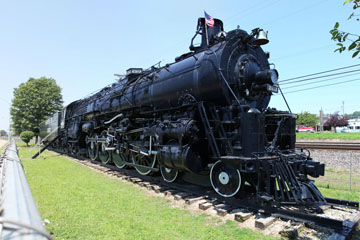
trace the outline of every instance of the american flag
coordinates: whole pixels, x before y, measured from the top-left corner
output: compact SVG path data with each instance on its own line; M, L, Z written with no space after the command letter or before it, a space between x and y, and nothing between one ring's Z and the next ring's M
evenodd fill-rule
M205 16L205 21L206 25L207 25L212 28L214 27L214 21L213 17L207 14L205 10L204 12Z

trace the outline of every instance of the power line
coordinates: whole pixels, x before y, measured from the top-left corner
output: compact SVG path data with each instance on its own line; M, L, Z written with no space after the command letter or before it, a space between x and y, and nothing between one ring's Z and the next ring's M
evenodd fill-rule
M294 81L283 83L281 84L284 85L291 84L300 82L304 82L316 79L328 77L341 75L343 74L355 72L359 72L360 70L360 69L355 70L349 71L337 73L326 75L310 78L308 78L300 80Z
M303 91L315 89L324 87L336 85L350 82L359 81L360 79L360 78L356 78L358 79L355 79L339 82L331 84L317 86L315 87L308 88L292 91L284 93L285 94L293 93ZM280 95L279 93L278 95Z
M324 1L320 1L315 3L311 5L298 10L292 12L287 14L274 19L266 22L266 23L261 26L264 26L270 24L271 24L280 20L284 18L291 17L297 14L307 10L310 9L314 9L315 6L321 4L326 1L328 0L322 0Z
M358 73L353 73L351 74L350 74L343 76L331 78L323 80L316 81L308 83L306 84L308 85L317 83L324 82L337 79L342 78L348 77L351 76L360 74ZM287 89L292 88L301 87L305 86L302 84L297 84L299 85L290 86L282 89Z
M328 44L324 45L310 49L305 50L292 53L292 54L285 55L270 59L272 60L270 61L276 61L288 58L297 57L300 55L302 55L315 52L315 51L319 51L326 48L333 47L334 47L334 44Z
M284 82L288 81L302 78L306 77L313 76L325 73L336 71L344 69L351 68L356 66L360 66L360 64L356 64L354 65L348 66L335 69L333 69L321 72L310 74L302 76L291 78L279 81L280 82Z
M281 0L277 0L275 1L269 2L266 4L261 4L263 5L256 4L250 7L249 8L239 12L236 14L228 18L224 19L224 23L226 23L227 25L231 25L229 24L235 21L239 21L242 18L251 14L255 14L252 12L247 12L250 10L254 10L252 11L256 12L259 10L263 10L273 5L278 3ZM233 19L233 18L238 16L238 15L242 14L239 19L237 18ZM247 14L244 14L245 13ZM230 20L231 19L233 20Z

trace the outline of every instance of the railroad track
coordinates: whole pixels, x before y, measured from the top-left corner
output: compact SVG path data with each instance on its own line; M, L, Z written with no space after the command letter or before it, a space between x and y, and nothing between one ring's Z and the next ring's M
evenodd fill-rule
M321 207L324 213L318 214L314 211L309 211L305 212L295 207L287 207L259 206L254 202L255 197L253 193L247 192L236 198L224 198L216 194L211 187L203 187L181 183L166 183L158 176L142 176L132 169L119 169L112 165L104 164L81 157L71 155L70 159L112 177L118 178L128 183L145 188L146 190L170 199L178 206L179 204L184 206L188 209L201 210L209 214L218 216L224 220L230 219L235 221L242 222L243 226L254 228L265 234L268 234L290 239L298 237L305 237L313 239L349 239L360 219L359 203L357 202L335 199L326 198L328 204Z
M318 149L333 150L360 150L360 143L340 142L296 142L296 148Z

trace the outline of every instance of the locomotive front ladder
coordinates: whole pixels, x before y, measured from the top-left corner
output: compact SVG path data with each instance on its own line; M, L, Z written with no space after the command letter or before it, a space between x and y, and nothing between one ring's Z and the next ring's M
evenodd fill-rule
M214 135L213 129L210 124L203 102L199 102L197 105L201 119L205 132L208 142L213 157L215 157L219 159L221 155Z
M218 142L228 150L229 154L231 154L233 153L233 149L228 136L227 135L222 122L218 113L216 107L210 107L209 110L212 119L208 121L210 121L210 123L213 123L213 127L212 128L215 136L215 140Z
M200 115L205 130L206 138L207 136L209 146L212 153L212 156L218 159L221 157L221 153L219 150L219 146L224 145L222 146L226 146L228 150L232 153L233 149L231 145L228 137L226 133L222 122L217 112L215 107L210 107L209 110L210 116L211 118L208 117L205 106L204 106L203 102L199 102L201 103L198 103L198 108Z

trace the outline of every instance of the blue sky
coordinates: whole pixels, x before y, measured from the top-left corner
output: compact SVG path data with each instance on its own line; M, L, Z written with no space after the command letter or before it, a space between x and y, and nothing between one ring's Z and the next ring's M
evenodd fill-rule
M225 32L239 27L249 32L258 26L268 31L270 43L263 47L265 51L270 51L270 62L274 63L280 75L280 80L360 63L359 59L353 59L349 53L338 54L333 52L336 43L330 40L329 30L333 27L336 21L341 21L340 29L359 34L359 22L346 21L352 10L350 6L343 5L343 1L327 0L298 1L282 0L262 1L258 0L250 1L239 0L235 1L116 1L105 0L101 1L87 1L83 0L71 1L28 1L8 1L0 0L0 78L1 84L0 107L0 129L8 129L9 120L9 103L13 96L13 89L31 77L37 78L43 76L54 78L61 87L65 105L115 81L114 73L124 73L129 67L141 67L146 68L160 61L164 64L174 61L175 57L187 52L191 37L194 35L198 16L202 18L204 9L211 15L224 21ZM288 102L293 112L309 111L317 114L321 107L327 114L340 110L344 100L346 114L360 109L359 98L360 80L348 83L299 92L286 94ZM272 108L287 109L280 96L274 96L269 104ZM348 79L360 78L358 74Z

